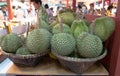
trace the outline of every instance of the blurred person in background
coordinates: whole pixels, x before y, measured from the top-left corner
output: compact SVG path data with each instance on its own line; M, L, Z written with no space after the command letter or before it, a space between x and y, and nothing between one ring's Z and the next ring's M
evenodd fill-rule
M53 11L49 9L49 8L48 4L45 4L44 6L49 17L49 23L51 23L54 19L53 15Z
M78 4L78 6L76 10L76 14L80 14L82 12L81 9L82 8L81 5Z
M101 8L101 16L106 16L106 9L105 8Z
M52 12L53 13L54 13L53 8L52 6L50 9Z
M26 18L25 17L25 13L23 9L22 10L21 6L18 6L17 10L14 11L15 18L20 19Z
M36 26L31 26L34 28L39 28L40 23L41 19L44 20L48 25L49 23L48 14L47 13L43 7L42 6L42 1L40 0L32 0L30 1L34 3L33 4L37 12L37 21L35 25Z
M95 15L101 16L102 14L100 9L96 9L95 12L96 10Z
M90 5L90 9L88 10L88 14L93 15L95 14L94 5L92 2Z
M55 12L55 15L53 16L57 16L58 12L60 11L60 7L58 5L57 8Z
M117 5L114 1L114 3L112 3L113 9L112 10L112 14L116 15L117 9Z
M82 14L84 15L88 13L87 6L85 5L83 5L81 9Z
M4 15L2 11L2 8L0 6L0 20L4 20Z
M36 17L37 15L37 13L35 8L32 4L31 6L31 10L29 9L32 15L32 16Z
M13 17L14 16L15 18L16 6L12 6Z
M0 9L0 20L4 20L4 16L2 11Z
M82 7L79 3L78 6L76 10L76 17L79 19L83 17L82 13L82 9L81 11Z
M113 5L109 5L106 12L106 16L109 16L114 17L116 15L112 14Z
M3 13L4 19L5 20L7 20L8 16L8 13L7 6L3 6L1 9Z

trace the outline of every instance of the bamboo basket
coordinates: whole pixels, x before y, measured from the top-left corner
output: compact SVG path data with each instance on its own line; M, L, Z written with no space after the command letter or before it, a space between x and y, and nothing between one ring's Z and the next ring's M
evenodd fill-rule
M42 60L44 57L45 56L50 52L48 51L46 51L42 53L37 54L25 55L19 55L11 53L8 53L4 51L1 49L2 54L6 56L14 63L18 66L29 66L33 67L37 65L41 60L42 62Z
M95 58L75 58L63 56L59 55L55 53L52 53L55 55L62 66L69 69L74 72L78 74L80 74L84 72L95 63L99 60L103 59L107 54L107 50L105 50L101 55Z

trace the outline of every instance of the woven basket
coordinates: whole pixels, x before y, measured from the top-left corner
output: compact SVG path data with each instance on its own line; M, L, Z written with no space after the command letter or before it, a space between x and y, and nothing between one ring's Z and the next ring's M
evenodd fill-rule
M41 60L42 62L43 57L49 53L49 51L45 51L45 52L38 54L24 55L18 55L10 53L7 53L1 49L2 54L6 56L17 65L20 66L32 66L30 67L36 66Z
M58 59L60 63L63 67L67 68L76 73L80 74L84 72L97 61L100 60L106 56L107 52L107 50L105 50L99 57L93 58L75 58L63 56L59 55L55 53L53 53Z

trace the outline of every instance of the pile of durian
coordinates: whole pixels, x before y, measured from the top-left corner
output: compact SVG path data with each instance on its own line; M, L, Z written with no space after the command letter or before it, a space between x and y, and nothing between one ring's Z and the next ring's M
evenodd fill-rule
M54 21L50 24L48 24L43 20L39 21L41 22L40 27L39 29L35 29L29 32L28 36L26 37L21 37L14 33L8 34L1 37L0 38L0 45L5 52L17 54L24 55L34 54L38 54L44 52L49 49L53 50L50 52L55 53L56 53L63 56L78 57L91 58L98 57L102 52L104 47L103 42L104 42L111 36L115 29L115 23L111 18L107 17L101 17L97 18L91 23L84 19L76 19L76 15L72 12L70 11L66 11L58 14Z

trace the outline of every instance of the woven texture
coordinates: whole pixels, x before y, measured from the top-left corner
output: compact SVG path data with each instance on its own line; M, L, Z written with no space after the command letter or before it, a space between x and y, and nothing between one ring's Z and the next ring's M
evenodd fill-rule
M101 55L95 58L75 58L63 56L59 55L55 53L54 54L58 59L60 63L63 67L67 68L76 73L80 74L84 72L97 61L102 59L106 56L107 52L107 50L105 50Z
M49 51L47 51L43 53L38 54L24 55L18 55L10 53L7 53L2 50L1 49L2 54L6 56L10 59L12 60L10 61L13 61L16 65L21 66L32 66L32 67L37 65L43 58L43 57L49 53Z

